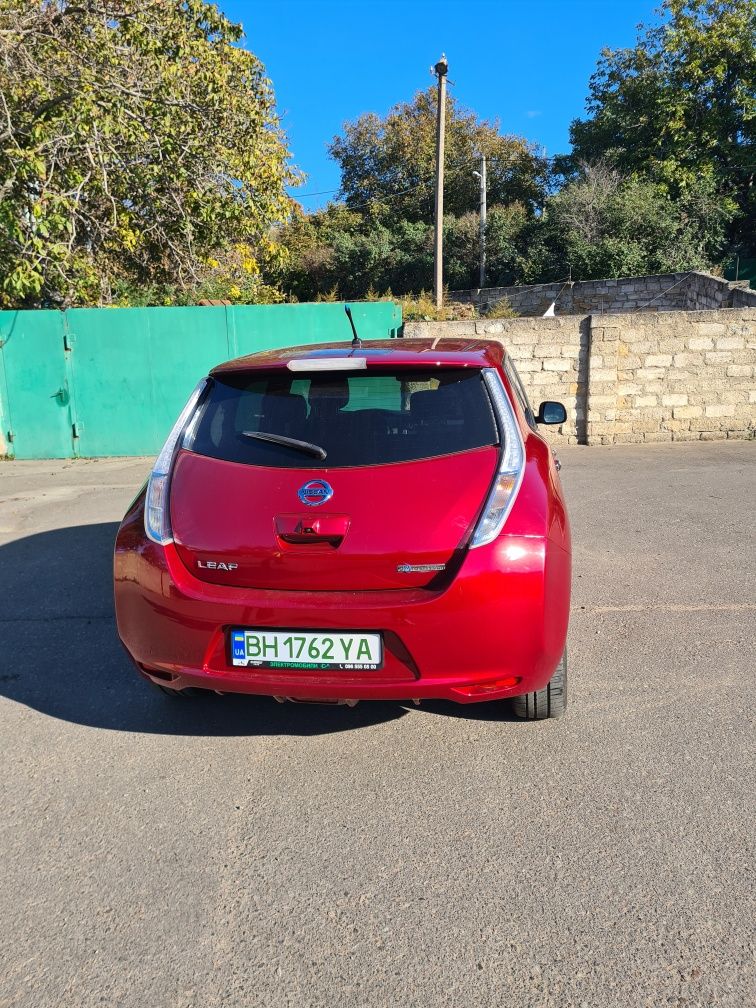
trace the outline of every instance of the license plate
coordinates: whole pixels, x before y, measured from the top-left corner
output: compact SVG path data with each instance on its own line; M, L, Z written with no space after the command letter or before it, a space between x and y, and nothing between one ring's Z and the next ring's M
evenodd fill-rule
M233 666L269 668L273 669L338 670L376 670L382 667L382 641L379 633L355 633L253 629L244 628L230 630L231 658Z

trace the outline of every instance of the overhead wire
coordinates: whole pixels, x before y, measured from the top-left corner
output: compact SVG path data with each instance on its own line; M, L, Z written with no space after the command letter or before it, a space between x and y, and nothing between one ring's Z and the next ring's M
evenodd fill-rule
M684 276L679 279L668 288L658 294L647 302L635 309L637 311L642 311L657 300L665 296L691 276L694 270L689 270Z
M727 169L720 168L716 174L723 175L741 174L747 172L756 171L756 164L748 165L740 166L728 166ZM316 196L336 194L341 191L341 186L335 189L300 193L291 193L292 198L300 199L311 198ZM472 162L466 157L464 160L451 165L446 165L445 170L452 171ZM505 158L493 156L487 158L489 165L500 163L510 163ZM567 155L555 155L553 156L545 156L543 160L553 162ZM402 195L410 191L412 187L395 194L391 194L387 197L381 197L381 199L390 198L395 195ZM416 187L427 186L429 182L418 183Z
M388 202L418 190L435 184L435 180L425 180L403 190L388 194L370 198L360 203L344 203L339 204L348 210L357 210L376 202ZM691 276L694 271L690 270L680 279L635 310L641 311L669 293ZM563 284L555 299L554 304L558 301L568 284L574 281L572 275L560 279L532 285L520 285L535 289L559 284ZM310 193L300 194L299 198L337 193L341 189L336 189ZM449 171L471 163L468 158L451 166L446 166ZM756 165L732 169L733 173L740 171L756 170ZM494 163L502 159L491 158L488 163ZM556 160L553 156L547 160Z
M308 193L301 193L291 194L293 197L295 194L297 199L300 199L323 195L327 195L339 192L340 188L338 189L327 190Z
M508 285L511 286L518 286L527 287L529 290L538 288L555 286L559 284L563 284L558 296L561 294L564 289L571 281L570 277L561 278L536 284L520 284Z
M434 180L427 180L417 183L407 189L385 195L377 196L360 204L345 204L349 209L368 204L377 200L386 201L400 195L404 195L418 188L423 188L434 184ZM290 192L291 198L299 200L316 196L336 194L342 191L340 187L336 189L304 193ZM445 165L445 171L450 172L463 167L472 163L468 157L455 163ZM489 165L494 164L508 163L506 158L496 157L487 158Z

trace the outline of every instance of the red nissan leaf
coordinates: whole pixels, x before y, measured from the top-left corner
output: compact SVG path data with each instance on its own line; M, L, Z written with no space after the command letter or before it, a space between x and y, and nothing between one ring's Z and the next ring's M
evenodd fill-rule
M545 401L534 417L511 359L497 342L456 338L344 342L259 353L217 366L196 388L159 455L150 476L121 523L115 546L115 601L119 636L143 676L172 695L204 690L267 695L283 700L354 703L368 699L483 701L512 699L516 714L531 719L561 716L566 708L565 642L569 615L571 558L569 525L555 460L537 425L566 421L563 405Z

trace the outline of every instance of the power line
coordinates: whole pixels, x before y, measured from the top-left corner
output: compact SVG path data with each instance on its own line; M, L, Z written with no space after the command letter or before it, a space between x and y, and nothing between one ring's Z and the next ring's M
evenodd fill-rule
M377 196L370 198L363 202L358 204L344 203L345 208L349 210L362 208L376 202L389 202L399 197L418 190L419 189L431 187L433 183L432 179L424 182L418 183L407 189L403 190L384 196Z
M308 198L316 196L325 195L336 193L340 191L340 186L339 189L329 190L307 193L297 193L295 198L299 199ZM291 194L293 199L295 194Z
M408 188L394 193L372 197L359 204L351 204L344 201L343 205L348 209L357 209L376 201L385 202L399 196L405 195L417 189L425 188L433 184L431 179L415 184ZM318 196L335 194L342 191L340 186L338 189L318 191L306 193L289 193L292 199L299 200ZM717 175L733 175L756 171L756 164L717 170ZM464 160L447 167L447 172L452 172L465 166L474 164L471 159L465 158ZM514 167L513 163L503 158L491 157L488 164L510 165ZM566 155L556 155L544 159L552 162L558 157L562 157Z
M667 294L676 287L677 287L687 279L696 270L688 269L684 276L681 276L678 280L665 290L663 290L649 301L647 301L634 310L641 311L650 304Z
M524 287L530 290L545 287L551 287L560 284L564 285L560 291L558 297L571 280L570 276L537 284L512 284L507 286L512 287Z
M715 175L732 175L747 172L756 171L756 163L739 166L718 167ZM324 195L330 195L341 191L341 187L335 189L302 193L291 194L293 198L301 199ZM516 158L507 158L500 156L493 155L487 156L489 165L496 164L514 167L516 162ZM474 156L472 155L451 166L447 166L447 170L452 171L474 162ZM533 155L539 160L552 162L569 157L569 154L559 154L561 155L543 156ZM418 183L423 186L426 183Z
M433 180L429 179L414 184L406 189L389 194L372 197L358 204L343 203L349 209L354 209L368 205L372 202L379 201L383 202L419 189L433 185ZM309 193L290 193L292 199L300 199L322 195L326 195L340 192L342 188ZM467 165L471 166L471 176L474 159L466 158L446 168L447 172L455 171Z
M450 165L446 164L446 171L453 171L467 166L471 166L477 161L473 152L470 155ZM514 167L517 157L508 158L498 155L487 155L489 164L496 164ZM291 195L295 198L300 199L312 197L320 195L327 195L340 192L342 187L336 188L338 189L301 193L296 193ZM558 156L544 157L540 160L552 161ZM418 183L412 188L431 184L429 180L429 183L423 182ZM410 189L402 190L402 194L411 190ZM399 193L392 195L399 195Z

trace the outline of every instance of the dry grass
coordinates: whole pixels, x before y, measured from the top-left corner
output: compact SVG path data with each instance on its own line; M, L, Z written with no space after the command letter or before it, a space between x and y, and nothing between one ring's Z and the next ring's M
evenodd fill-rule
M496 302L479 313L474 304L450 301L445 290L442 306L437 309L432 293L422 290L417 294L394 295L390 289L381 295L374 288L370 287L365 295L364 300L369 302L390 301L401 305L403 321L409 322L422 321L461 321L481 318L504 319L518 317L506 298ZM329 292L318 296L318 301L331 301L339 299L338 292L335 288Z
M422 290L418 295L406 295L393 298L401 305L403 321L454 321L474 319L478 316L474 305L448 301L444 300L440 308L436 307L433 296Z
M517 313L513 309L511 304L505 297L485 307L481 314L487 319L508 319L517 317Z

